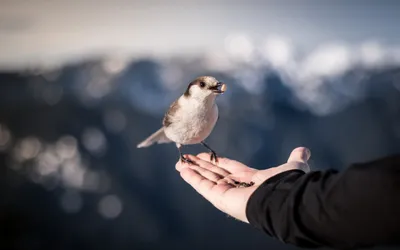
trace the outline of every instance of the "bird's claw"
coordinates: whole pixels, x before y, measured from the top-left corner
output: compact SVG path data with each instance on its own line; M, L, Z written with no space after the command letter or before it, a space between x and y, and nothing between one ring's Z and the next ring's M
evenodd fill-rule
M185 156L181 156L180 159L182 163L186 163L190 164L195 165L197 166L198 164L193 161L189 159L184 157Z
M213 151L211 151L210 154L210 159L213 163L213 161L216 163L218 163L218 159L217 154Z

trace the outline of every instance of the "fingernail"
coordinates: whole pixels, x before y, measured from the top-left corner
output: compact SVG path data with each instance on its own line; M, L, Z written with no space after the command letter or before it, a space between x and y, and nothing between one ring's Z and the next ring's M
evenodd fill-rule
M301 155L297 155L304 161L307 161L309 159L310 155L310 150L308 148L304 147L300 147L296 148L295 152Z
M304 148L303 155L304 153L303 158L304 159L307 161L309 160L311 156L311 152L308 148Z

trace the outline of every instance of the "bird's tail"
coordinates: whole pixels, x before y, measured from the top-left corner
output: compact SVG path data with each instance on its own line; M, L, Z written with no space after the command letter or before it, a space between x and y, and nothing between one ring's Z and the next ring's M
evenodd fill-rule
M160 129L151 135L146 139L137 145L137 148L148 147L155 143L161 144L162 143L167 143L172 142L166 136L164 132L164 128L162 128Z

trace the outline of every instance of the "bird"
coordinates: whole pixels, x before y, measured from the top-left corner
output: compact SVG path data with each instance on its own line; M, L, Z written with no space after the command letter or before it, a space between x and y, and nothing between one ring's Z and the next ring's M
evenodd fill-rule
M210 135L216 124L219 117L218 107L216 101L216 97L224 93L227 89L227 85L212 76L199 76L189 83L184 93L171 104L166 112L162 121L162 127L137 145L137 148L141 148L148 147L154 144L171 143L175 143L179 153L180 161L196 165L193 161L184 156L182 152L182 146L187 145L201 144L209 150L210 154L210 160L218 163L218 158L216 153L210 146L206 144L205 139Z

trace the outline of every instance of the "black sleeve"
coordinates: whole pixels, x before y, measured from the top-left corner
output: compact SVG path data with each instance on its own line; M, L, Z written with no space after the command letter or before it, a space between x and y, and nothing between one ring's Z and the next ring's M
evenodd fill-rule
M354 164L342 172L332 170L326 171L314 171L307 174L299 170L290 170L274 176L263 183L252 195L247 203L246 214L250 224L259 229L283 242L306 248L327 247L342 249L348 249L378 245L400 244L400 155L361 164Z

